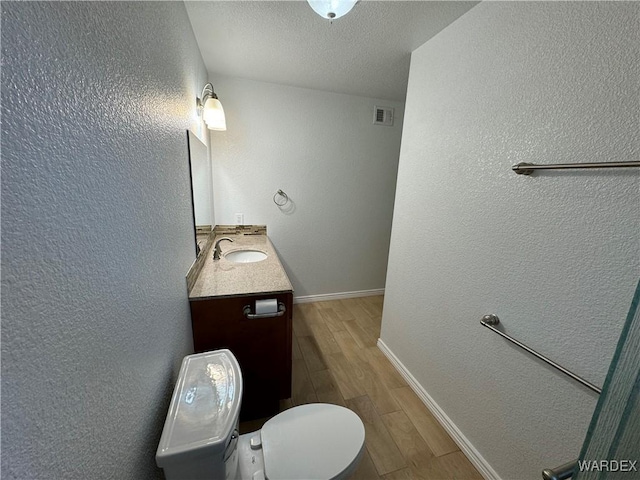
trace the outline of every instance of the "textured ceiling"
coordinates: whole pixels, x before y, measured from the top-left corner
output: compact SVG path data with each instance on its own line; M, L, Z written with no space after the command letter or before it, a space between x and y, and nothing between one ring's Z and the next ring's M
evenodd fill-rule
M349 14L330 23L315 13L305 1L203 1L185 2L190 20L205 63L214 84L216 75L224 75L328 91L403 101L406 93L411 51L424 43L478 3L457 1L383 1L361 0Z

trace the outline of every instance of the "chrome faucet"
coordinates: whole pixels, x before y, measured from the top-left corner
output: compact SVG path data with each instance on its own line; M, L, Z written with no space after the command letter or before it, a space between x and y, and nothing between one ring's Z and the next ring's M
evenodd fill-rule
M219 245L221 241L226 240L233 242L234 240L228 237L222 237L215 242L213 260L219 260L220 258L221 253L221 249Z

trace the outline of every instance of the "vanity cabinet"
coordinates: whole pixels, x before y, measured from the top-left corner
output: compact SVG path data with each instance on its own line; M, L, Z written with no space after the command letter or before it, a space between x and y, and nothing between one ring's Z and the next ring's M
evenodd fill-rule
M267 294L200 299L192 299L190 303L192 323L194 348L196 353L226 348L232 351L240 364L243 382L243 397L240 417L242 421L270 416L279 413L279 400L291 397L292 362L292 322L293 300L292 291L275 294ZM285 305L286 310L283 316L275 317L250 319L245 316L244 308L248 305L255 313L255 300L273 299Z

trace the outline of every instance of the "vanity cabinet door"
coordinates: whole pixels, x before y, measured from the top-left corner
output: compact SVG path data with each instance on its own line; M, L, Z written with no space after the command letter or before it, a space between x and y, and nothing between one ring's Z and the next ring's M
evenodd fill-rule
M278 294L193 300L190 304L192 320L194 347L196 353L224 348L230 349L239 361L243 378L243 397L241 413L241 420L259 418L279 413L279 400L291 397L292 293ZM286 310L284 316L256 319L246 319L243 310L246 305L251 305L251 312L255 311L255 300L274 298L285 304Z

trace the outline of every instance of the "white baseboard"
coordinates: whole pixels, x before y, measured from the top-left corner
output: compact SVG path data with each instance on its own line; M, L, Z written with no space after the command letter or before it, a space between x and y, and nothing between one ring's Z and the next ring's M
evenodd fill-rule
M336 293L301 296L294 297L293 303L305 303L326 301L371 296L384 295L385 288L380 289L346 292L340 292Z
M406 368L380 338L377 343L378 347L391 362L416 394L423 402L442 426L449 434L462 451L483 477L487 480L502 480L491 466L464 435L453 422Z

